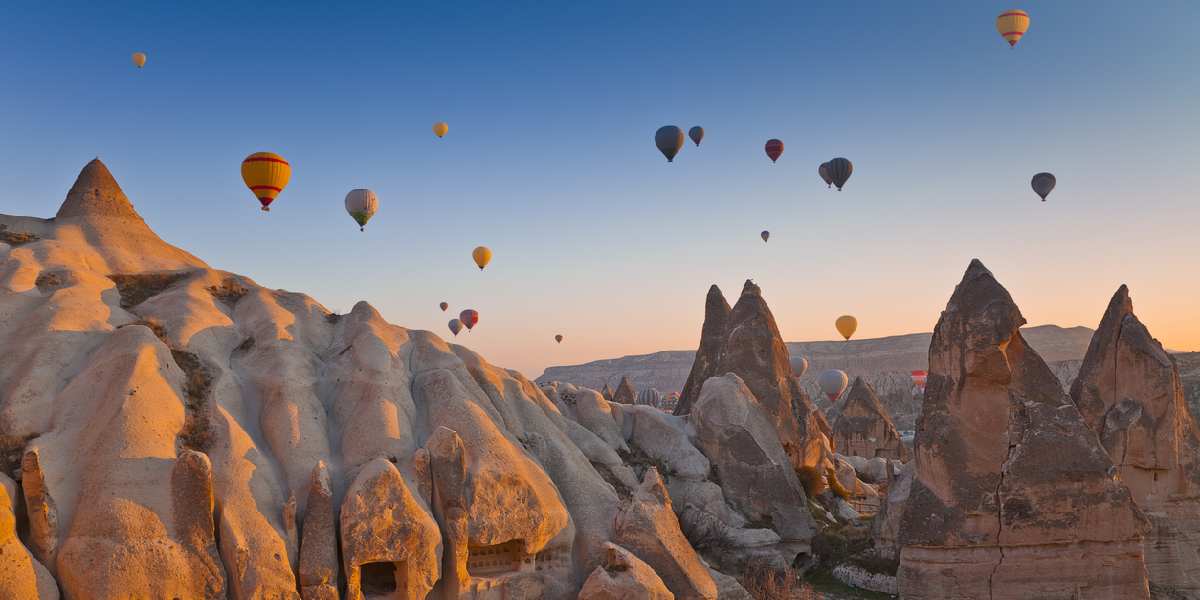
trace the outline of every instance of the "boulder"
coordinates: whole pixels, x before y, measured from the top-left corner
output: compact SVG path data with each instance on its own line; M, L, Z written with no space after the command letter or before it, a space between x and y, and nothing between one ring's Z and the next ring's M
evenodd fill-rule
M1010 295L977 259L971 263L938 321L930 347L930 368L916 440L916 472L900 526L899 592L903 598L920 599L1149 598L1141 542L1148 523L1124 486L1112 476L1116 472L1109 457L1045 362L1024 340L1018 328L1026 322Z
M673 600L674 596L651 567L628 551L613 543L605 543L606 552L603 564L597 567L588 578L578 596L579 600Z
M856 377L846 395L837 416L832 423L832 444L840 454L871 458L878 457L907 460L907 451L890 417L880 401L873 387L860 377Z
M1090 428L1095 432L1116 465L1118 475L1154 526L1143 545L1151 584L1187 595L1200 596L1200 432L1186 405L1178 366L1135 314L1127 287L1122 285L1112 298L1093 337L1078 374L1071 387L1071 397Z

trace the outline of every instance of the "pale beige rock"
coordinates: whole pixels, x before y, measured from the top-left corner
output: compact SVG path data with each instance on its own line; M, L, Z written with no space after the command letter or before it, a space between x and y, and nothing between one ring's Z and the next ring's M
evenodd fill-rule
M337 551L337 528L335 523L332 490L328 470L324 462L318 462L313 471L306 503L299 556L299 581L301 597L305 600L319 600L336 599L339 570Z
M33 553L39 562L45 565L55 565L58 542L58 517L55 503L46 486L45 475L41 467L39 450L35 447L28 450L24 453L21 464L22 489L24 494L25 508L29 525L29 538Z
M349 487L342 505L340 519L343 563L349 600L378 597L404 599L425 597L439 580L442 546L438 526L426 507L413 496L399 471L387 459L377 458L363 466L354 482Z
M661 579L651 567L628 551L614 544L605 544L606 556L603 564L595 569L586 581L578 596L579 600L673 600L675 596L667 588Z
M0 598L54 600L59 598L58 588L51 573L25 548L17 534L16 512L18 496L16 483L0 472Z

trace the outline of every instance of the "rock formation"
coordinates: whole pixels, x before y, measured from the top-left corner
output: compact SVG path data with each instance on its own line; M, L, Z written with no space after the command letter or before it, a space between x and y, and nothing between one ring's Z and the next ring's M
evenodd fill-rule
M58 588L51 574L26 548L18 537L16 516L18 505L17 485L6 475L0 473L0 598L54 600L59 598Z
M334 518L335 513L330 479L326 465L323 461L319 461L313 470L307 498L307 505L303 521L302 538L299 553L299 583L302 600L336 600L339 570L338 557L338 533Z
M705 305L705 315L702 327L700 345L695 354L690 371L684 384L674 414L687 414L698 397L705 381L717 374L718 362L725 343L729 320L732 310L719 288L714 284L708 289Z
M629 405L636 404L637 396L637 391L627 377L623 377L612 397L612 401L618 404L624 404Z
M880 457L890 459L907 460L907 451L887 412L880 402L875 390L860 377L856 377L846 395L839 412L832 424L832 441L839 454L871 458Z
M651 567L626 550L614 544L610 543L605 545L606 552L603 564L595 569L586 581L579 595L579 600L673 600L674 596Z
M601 391L601 394L605 400L609 401L613 401L614 391L608 383L605 383Z
M1122 285L1111 299L1071 389L1072 398L1089 427L1096 433L1117 468L1117 477L1128 487L1134 499L1148 516L1153 526L1143 545L1151 584L1200 598L1200 433L1187 407L1177 365L1134 313L1127 287Z
M1012 298L978 260L972 261L937 323L930 349L930 369L917 436L915 476L900 525L899 591L905 599L1012 599L1039 598L1146 599L1149 593L1140 538L1148 530L1147 521L1119 480L1110 458L1043 360L1028 346L1018 329L1025 321Z

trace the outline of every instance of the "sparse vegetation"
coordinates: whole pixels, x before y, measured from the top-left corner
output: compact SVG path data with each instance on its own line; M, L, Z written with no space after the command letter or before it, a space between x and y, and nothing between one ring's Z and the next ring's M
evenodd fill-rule
M50 271L40 273L34 283L41 293L46 293L62 286L66 280L65 271Z
M209 286L205 289L216 299L230 308L232 308L249 290L234 277L225 277L219 285Z
M18 481L20 478L19 472L22 458L26 446L31 439L36 436L31 434L22 436L12 435L0 435L0 469L11 478Z
M824 475L814 467L806 465L794 470L806 493L809 498L815 498L826 491L828 487L825 481Z
M120 304L122 308L128 309L136 306L148 299L161 293L182 279L186 278L189 274L185 272L169 272L165 273L127 274L112 274L108 276L115 284L120 295Z
M795 571L789 567L779 568L760 560L748 564L741 580L743 587L757 600L815 600L815 596L810 588L803 586Z
M133 325L143 325L150 329L163 343L168 345L167 334L165 327L160 324L157 320L151 319L142 319L137 321L120 326L123 327Z
M211 446L212 438L209 415L209 398L212 382L212 375L199 357L195 354L180 350L172 350L171 354L176 363L187 375L184 386L186 409L185 423L179 435L181 446L203 452Z
M24 244L36 241L41 238L31 233L23 232L17 232L9 231L7 225L0 224L0 241L15 247Z

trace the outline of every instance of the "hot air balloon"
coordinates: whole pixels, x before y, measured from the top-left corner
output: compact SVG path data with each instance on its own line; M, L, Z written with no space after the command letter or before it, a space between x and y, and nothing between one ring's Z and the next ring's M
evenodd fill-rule
M439 139L445 136L448 131L448 124L445 122L437 122L432 126L432 130Z
M699 126L693 126L688 130L688 135L695 145L699 146L704 136L704 129Z
M821 373L818 378L818 384L822 393L823 393L829 398L831 402L835 402L848 385L848 376L845 372L835 369L831 369Z
M448 309L449 305L447 302L441 302L439 305L440 309L444 312Z
M1027 30L1030 24L1030 17L1026 11L1018 9L1012 9L1002 13L997 17L996 24L997 30L1000 34L1010 45L1010 47L1015 47Z
M492 252L487 246L477 246L472 253L472 258L479 268L482 271L492 259Z
M460 312L459 319L461 322L468 330L472 330L474 326L478 323L479 315L477 311L472 309L467 309Z
M844 315L837 318L835 322L835 326L838 332L847 340L849 340L855 332L857 327L857 321L855 317L848 315Z
M767 155L772 161L774 164L782 154L784 149L784 145L782 141L778 139L771 139L766 142L764 149Z
M819 175L823 181L828 185L826 186L832 188L832 182L833 180L829 173L828 167L828 163L822 163L819 167L818 171Z
M910 372L913 385L920 391L923 392L925 388L927 379L927 372L923 370L915 370Z
M663 126L658 129L655 135L655 143L660 152L667 158L668 162L673 162L673 159L681 149L684 143L684 133L679 127L673 126Z
M456 318L450 320L448 324L449 328L455 337L460 332L463 326L462 322Z
M559 334L555 334L554 338L557 343L561 343L563 339L563 335Z
M770 232L766 230L763 230L760 234L760 236L764 242L767 242L770 236Z
M144 67L147 59L147 55L142 52L134 52L132 55L132 61L135 66L140 69Z
M838 157L831 160L825 165L833 185L834 184L840 192L853 172L853 164L847 159Z
M269 211L269 206L288 183L290 179L290 164L279 155L269 152L256 152L244 159L241 166L241 173L245 184L259 200L263 211Z
M789 362L794 376L798 378L803 376L807 370L808 366L809 366L808 361L804 356L791 356Z
M375 193L371 190L367 189L353 189L346 196L344 201L346 210L350 215L360 226L360 231L364 230L367 223L377 211L378 207L378 200Z
M1031 181L1032 188L1041 198L1044 203L1049 193L1053 190L1056 184L1056 178L1053 174L1046 172L1042 172L1034 175Z

